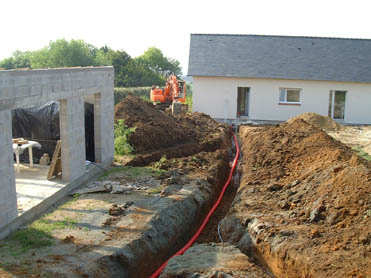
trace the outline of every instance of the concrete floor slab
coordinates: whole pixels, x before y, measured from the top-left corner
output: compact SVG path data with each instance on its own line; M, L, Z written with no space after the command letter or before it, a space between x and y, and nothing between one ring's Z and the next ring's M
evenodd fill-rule
M42 165L36 164L31 168L28 164L21 164L21 168L19 173L16 172L16 189L17 195L18 215L21 215L25 212L41 202L65 186L67 183L62 181L61 178L56 178L50 181L47 180L47 176L49 168L49 166Z

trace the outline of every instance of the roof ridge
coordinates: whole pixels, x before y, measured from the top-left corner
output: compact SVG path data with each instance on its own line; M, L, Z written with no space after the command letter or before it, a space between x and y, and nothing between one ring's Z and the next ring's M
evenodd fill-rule
M325 39L344 40L360 40L371 41L371 37L370 39L362 38L354 38L334 37L327 37L309 36L305 36L285 35L269 35L249 34L220 34L202 33L191 33L191 36L194 35L200 36L198 35L205 36L236 36L263 37L269 37L288 38L295 38L314 39Z

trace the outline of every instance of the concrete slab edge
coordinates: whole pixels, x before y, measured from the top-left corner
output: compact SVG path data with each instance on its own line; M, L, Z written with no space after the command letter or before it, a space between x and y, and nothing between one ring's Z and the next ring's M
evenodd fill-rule
M71 192L76 189L83 184L95 178L99 175L103 173L103 170L99 167L91 164L85 174L81 176L65 186L61 189L43 201L12 221L6 225L0 228L0 240L5 238L18 229L30 223L38 218L44 214L47 210L56 205L66 196Z

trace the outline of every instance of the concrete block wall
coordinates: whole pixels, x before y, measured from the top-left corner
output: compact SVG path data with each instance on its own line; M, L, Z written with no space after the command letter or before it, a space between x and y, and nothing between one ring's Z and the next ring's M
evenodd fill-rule
M96 162L101 163L106 166L113 161L114 149L114 125L113 127L114 116L112 112L109 112L114 110L114 99L106 96L109 94L106 92L95 95L94 114L94 133L95 143L95 154Z
M72 98L64 99L60 101L60 125L61 145L62 149L61 153L62 165L62 178L66 181L72 181L85 173L85 136L84 113L84 103L82 97L77 96Z
M64 181L73 182L86 174L85 158L84 97L94 101L95 139L97 161L104 166L111 164L114 156L113 133L113 115L114 107L113 86L114 74L113 67L90 67L88 68L70 68L56 69L0 71L0 228L11 223L17 215L17 205L11 139L11 109L26 107L33 105L43 104L50 101L60 101L60 121L62 149L62 177Z
M0 111L0 227L10 222L16 218L18 214L17 207L17 200L15 184L15 176L13 162L12 137L11 114L11 110L7 110L3 111Z
M52 69L30 70L18 70L0 71L0 110L19 108L26 107L37 104L43 104L49 101L59 100L77 96L82 96L101 92L105 92L113 86L113 81L114 75L112 67L92 67L90 68L74 68Z

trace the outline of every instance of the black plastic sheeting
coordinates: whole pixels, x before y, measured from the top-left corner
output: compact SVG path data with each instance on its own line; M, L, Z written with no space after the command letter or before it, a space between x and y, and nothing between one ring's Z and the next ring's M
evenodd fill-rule
M41 157L44 153L48 153L51 160L57 143L60 138L59 106L59 102L49 102L43 105L36 105L26 108L16 109L12 110L12 126L13 138L24 138L28 140L36 141L41 144L41 149L33 148L33 154L34 162L38 162ZM85 114L85 136L86 160L95 161L94 132L94 105L86 102L84 106ZM21 161L29 161L27 149L20 157Z

